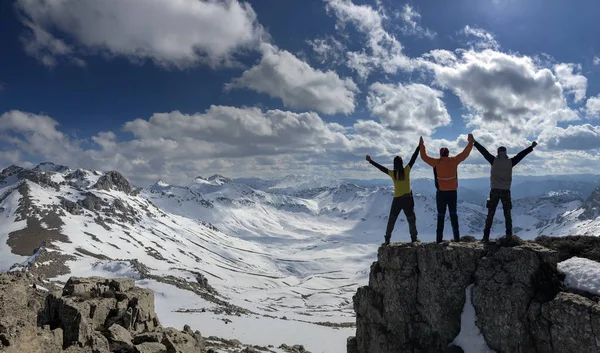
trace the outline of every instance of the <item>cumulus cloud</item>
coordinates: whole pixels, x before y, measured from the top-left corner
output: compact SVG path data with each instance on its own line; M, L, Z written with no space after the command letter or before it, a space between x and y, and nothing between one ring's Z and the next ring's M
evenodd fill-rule
M65 161L70 153L77 154L80 152L75 143L63 133L57 130L58 122L46 115L39 115L13 110L0 115L0 135L3 141L18 148L18 150L30 155L40 155L48 159L60 162Z
M404 85L400 83L396 85L390 84L374 83L370 87L367 103L373 115L377 116L385 125L394 130L399 131L410 131L420 135L431 135L436 128L450 123L451 119L442 100L443 93L428 86L421 84L410 84Z
M436 36L436 33L427 28L423 28L418 22L420 22L421 16L413 7L408 4L405 4L402 9L402 11L398 13L398 17L402 20L404 25L401 29L402 33L406 35L411 35L419 37L424 37L432 39Z
M540 136L540 140L550 149L557 150L588 150L600 148L600 126L597 126L589 124L585 124L581 125L570 125L566 128L555 127L544 131Z
M248 88L260 92L268 94L272 97L281 99L286 107L313 110L326 114L333 114L338 113L349 114L353 112L355 107L354 98L358 89L352 79L348 78L342 79L333 71L322 71L313 68L287 51L279 49L269 44L262 44L263 56L259 64L244 72L241 77L235 79L225 87L229 89L238 88Z
M496 128L503 128L513 133L522 133L531 119L540 117L547 118L551 116L555 119L577 119L573 114L564 113L563 110L568 109L562 87L553 74L549 69L537 67L531 58L524 56L516 56L487 49L480 52L471 50L460 52L460 56L453 59L446 58L443 64L428 62L424 64L434 72L436 84L443 88L452 90L459 98L463 105L473 113L466 116L472 125L480 126L485 125Z
M586 98L587 82L587 78L581 74L581 65L563 63L553 66L557 77L564 90L573 95L575 102L579 102Z
M255 48L265 34L258 23L255 13L249 4L235 0L107 0L103 1L87 0L16 0L16 6L28 31L22 38L27 53L37 58L48 66L56 66L58 58L65 57L78 66L84 62L78 56L83 53L97 52L113 56L123 56L134 62L149 59L161 66L183 68L199 64L215 66L235 64L234 54L242 50Z
M163 139L178 141L189 139L222 145L239 146L240 156L250 153L258 153L263 150L271 153L273 149L286 150L302 148L311 148L321 149L328 146L335 147L347 147L347 141L342 133L331 131L327 124L315 113L296 113L278 110L269 110L265 112L257 108L239 108L223 106L212 106L203 114L188 115L177 112L154 114L149 120L137 119L124 125L125 131L131 132L137 140L152 141Z
M500 50L500 45L496 40L493 34L490 33L483 29L466 25L462 31L461 29L461 33L467 37L467 45L468 45L476 49L489 49Z
M596 56L593 59L594 66L595 65L600 65L600 57Z
M600 95L593 97L591 97L587 100L585 110L586 108L586 113L591 117L597 118L600 117Z
M387 31L384 27L384 22L387 18L381 5L376 9L368 5L356 5L350 0L326 0L326 8L329 13L333 13L337 19L337 26L339 30L343 30L348 24L353 25L366 39L365 49L361 51L351 51L346 54L347 58L347 66L357 72L361 78L366 79L374 70L379 69L386 73L395 73L401 69L411 69L412 65L411 60L402 51L403 47L396 37Z

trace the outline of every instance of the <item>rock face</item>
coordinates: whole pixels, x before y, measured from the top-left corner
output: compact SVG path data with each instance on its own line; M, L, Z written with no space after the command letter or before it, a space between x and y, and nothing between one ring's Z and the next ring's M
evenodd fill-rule
M127 194L129 194L133 191L129 182L123 175L116 171L110 171L99 178L97 182L94 186L95 189L109 190L114 189L121 191Z
M204 339L198 331L194 332L188 326L183 332L172 328L163 328L159 323L154 310L154 295L152 291L134 286L133 279L77 278L70 278L62 292L55 292L47 295L41 294L30 287L24 275L0 275L0 351L9 353L26 352L54 353L64 351L74 353L84 352L97 353L119 352L123 353L150 352L205 353Z
M379 249L378 260L371 267L369 285L358 289L353 299L357 320L356 337L348 338L347 353L450 352L458 347L449 347L461 329L461 314L466 301L465 288L473 283L472 302L477 314L476 323L489 347L497 352L598 352L600 345L600 305L594 301L576 294L564 292L556 268L559 254L536 244L527 243L513 247L500 247L494 244L485 250L480 243L444 243L440 244L393 244Z

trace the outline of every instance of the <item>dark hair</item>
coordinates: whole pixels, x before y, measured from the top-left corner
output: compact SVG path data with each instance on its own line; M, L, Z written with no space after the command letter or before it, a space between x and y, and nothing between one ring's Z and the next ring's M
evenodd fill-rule
M396 156L394 159L394 179L397 180L404 180L405 176L402 157Z

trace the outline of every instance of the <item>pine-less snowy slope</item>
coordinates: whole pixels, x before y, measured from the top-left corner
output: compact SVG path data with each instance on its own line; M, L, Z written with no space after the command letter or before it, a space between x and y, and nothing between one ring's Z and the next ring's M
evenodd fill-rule
M138 279L138 284L155 289L157 309L164 324L180 326L185 322L201 330L204 336L214 335L262 345L303 344L312 352L345 352L345 337L353 334L353 328L334 328L313 323L353 324L355 320L352 308L352 296L358 287L367 284L369 268L383 239L392 196L391 188L367 187L324 181L317 188L293 184L293 177L281 183L252 182L256 187L234 182L222 176L198 178L188 186L172 186L162 181L145 190L135 191L116 176L107 184L105 175L94 171L76 170L46 164L35 172L16 169L3 172L0 182L0 265L4 270L16 262L24 261L40 240L35 235L44 234L54 238L48 250L53 254L60 254L70 270L56 278L64 280L71 275L131 276ZM540 225L551 221L555 216L580 205L577 195L557 194L542 198L515 201L514 222L526 237L536 237ZM421 241L433 241L435 232L436 214L434 197L415 190L417 221ZM487 209L477 204L459 203L459 212L462 234L480 236ZM169 275L191 284L210 295L202 298L190 291L155 281ZM401 214L391 241L408 241L406 218ZM493 235L503 235L502 209L498 208ZM148 267L149 274L141 275L139 267L118 259L134 259ZM231 311L222 301L242 309L240 316L219 313ZM203 276L217 293L204 289ZM445 238L451 239L451 227L447 220ZM49 267L56 267L52 260L44 260ZM107 187L96 188L96 182ZM27 232L34 225L36 232Z

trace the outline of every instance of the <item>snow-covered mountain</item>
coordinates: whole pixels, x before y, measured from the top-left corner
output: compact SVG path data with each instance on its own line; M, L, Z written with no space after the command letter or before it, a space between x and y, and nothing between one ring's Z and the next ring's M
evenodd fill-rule
M46 251L37 257L32 269L60 281L72 275L130 276L157 292L157 311L166 310L167 324L191 323L205 334L237 339L256 344L303 343L312 352L342 352L345 338L351 334L353 322L352 297L358 286L367 284L369 267L383 238L393 193L391 187L367 186L333 180L292 176L279 181L230 179L220 175L196 178L186 185L171 185L161 180L147 188L135 188L118 172L103 173L45 163L31 169L12 166L0 172L0 269L6 270L16 263L25 262L42 241L47 241ZM587 199L578 191L554 191L540 197L528 197L514 201L513 217L516 231L521 237L532 238L540 234L567 235L583 227L591 234L599 225L600 189ZM418 182L414 187L419 239L431 242L435 237L436 217L435 196L430 192L420 192ZM459 215L462 234L480 237L487 211L475 190L470 198L461 196ZM406 220L401 214L391 241L409 241ZM502 210L499 206L492 236L503 235ZM257 333L253 321L268 329L268 335ZM447 220L445 238L451 239L451 226ZM332 336L341 341L329 345ZM285 341L268 341L274 337Z

